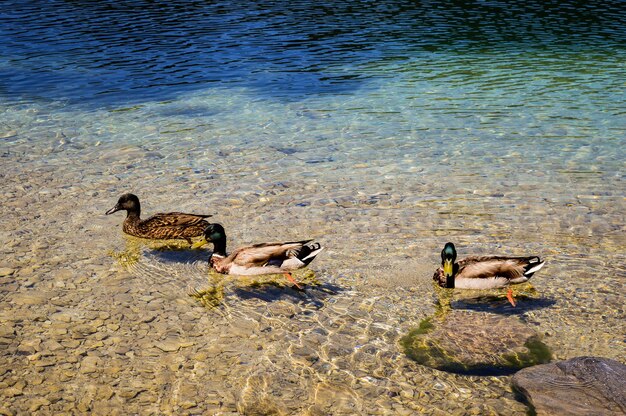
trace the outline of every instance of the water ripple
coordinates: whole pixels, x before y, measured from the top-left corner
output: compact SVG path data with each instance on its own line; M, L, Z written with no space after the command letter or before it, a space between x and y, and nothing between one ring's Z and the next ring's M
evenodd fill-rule
M129 3L108 1L79 4L58 0L29 2L12 0L4 4L0 28L4 41L0 47L0 92L8 100L66 100L77 103L115 104L172 98L184 92L210 87L216 84L253 88L264 97L283 100L300 100L312 94L342 94L368 87L372 79L389 77L397 70L410 72L417 79L445 78L446 82L461 86L477 75L480 79L482 63L447 65L449 56L475 54L470 59L490 60L487 67L496 68L502 61L504 77L511 77L510 71L537 71L552 60L562 61L568 69L583 70L598 67L598 56L616 62L610 56L623 55L626 33L622 24L626 16L619 1L593 2L536 2L488 1L471 4L425 4L418 7L413 2L291 2L287 3L261 2L242 4L173 1L166 4L143 1ZM431 67L433 59L445 67L431 76L415 67ZM510 60L516 52L536 52L532 59ZM581 55L582 59L562 59L555 55L561 52ZM595 63L589 68L585 54L593 54Z

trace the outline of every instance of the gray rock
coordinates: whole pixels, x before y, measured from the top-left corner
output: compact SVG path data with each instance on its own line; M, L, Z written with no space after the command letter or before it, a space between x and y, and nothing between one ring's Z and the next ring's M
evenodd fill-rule
M569 360L530 367L516 373L512 379L513 387L523 395L534 408L538 416L545 415L591 416L598 415L626 415L626 365L611 359L595 357L577 357Z

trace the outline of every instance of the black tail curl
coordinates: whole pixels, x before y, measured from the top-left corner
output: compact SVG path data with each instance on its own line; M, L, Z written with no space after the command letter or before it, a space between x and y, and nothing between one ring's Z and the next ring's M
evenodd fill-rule
M307 258L311 253L321 248L321 245L318 243L308 243L302 247L297 255L297 258L306 264L310 263L314 258L315 257L311 257Z

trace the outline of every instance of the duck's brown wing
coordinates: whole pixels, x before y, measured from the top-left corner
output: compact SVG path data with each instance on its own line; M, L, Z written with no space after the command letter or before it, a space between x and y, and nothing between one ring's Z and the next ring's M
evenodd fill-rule
M208 222L204 219L212 216L213 215L193 214L178 212L172 212L170 213L158 213L142 222L147 226L152 226L156 227L163 226L186 227L206 224L208 227Z
M481 279L482 278L503 277L509 279L515 279L521 277L524 273L527 267L533 259L539 259L537 256L523 257L483 256L485 257L470 257L463 259L458 262L459 268L455 278Z
M204 231L210 223L204 219L211 215L204 215L190 214L178 212L160 213L140 222L138 228L142 234L151 238L168 239L184 238L186 239L202 235Z
M229 256L232 262L240 266L249 267L263 266L270 262L276 261L280 262L296 255L301 249L303 245L313 240L306 240L295 242L275 242L263 243L245 247L239 248Z

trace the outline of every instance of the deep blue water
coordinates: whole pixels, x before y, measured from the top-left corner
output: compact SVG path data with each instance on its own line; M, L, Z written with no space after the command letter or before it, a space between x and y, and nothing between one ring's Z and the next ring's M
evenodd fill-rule
M320 94L351 94L367 88L378 79L402 77L418 82L430 79L427 67L434 62L444 67L449 60L453 77L470 79L516 56L525 56L516 69L527 64L535 71L545 65L548 72L554 59L566 58L570 66L583 61L577 72L593 76L599 71L588 62L601 64L600 72L612 71L609 77L618 83L626 52L626 8L622 1L476 1L472 2L364 1L215 2L193 1L68 1L56 0L12 1L4 1L0 13L0 97L6 103L61 101L67 104L105 107L174 99L182 93L213 88L243 87L250 89L262 99L293 101ZM474 61L470 66L460 64L465 56ZM477 56L486 62L476 63Z

